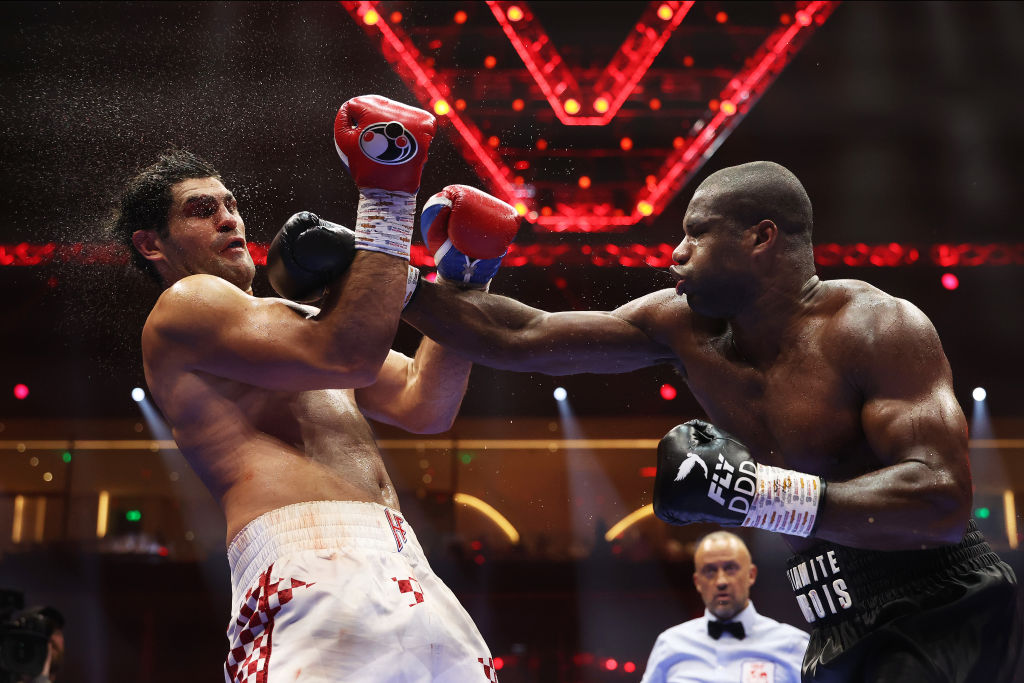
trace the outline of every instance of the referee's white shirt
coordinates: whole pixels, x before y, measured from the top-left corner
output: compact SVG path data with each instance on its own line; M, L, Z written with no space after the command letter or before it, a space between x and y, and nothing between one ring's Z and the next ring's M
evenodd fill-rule
M741 641L726 631L717 641L708 635L707 622L716 618L706 609L704 616L672 627L659 635L651 652L641 683L800 683L801 663L809 638L807 632L758 614L752 602L731 620L742 622L746 636Z

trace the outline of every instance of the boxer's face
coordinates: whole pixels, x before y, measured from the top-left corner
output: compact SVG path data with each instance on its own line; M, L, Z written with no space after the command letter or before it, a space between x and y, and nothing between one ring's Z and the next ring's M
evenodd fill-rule
M734 539L716 539L702 544L695 554L694 583L708 610L720 620L729 620L749 604L749 591L756 578L756 566L752 564L750 556L746 548Z
M249 292L255 272L254 264L246 246L244 223L238 211L237 203L231 192L216 178L185 179L171 187L172 203L169 211L167 235L155 238L161 257L157 267L166 281L170 283L188 275L202 273L218 276Z
M678 264L670 269L678 279L676 290L679 295L686 295L689 306L699 314L715 318L732 318L756 295L756 285L749 260L749 252L752 245L750 233L730 219L713 191L699 189L691 200L683 220L684 239L673 252L673 260Z

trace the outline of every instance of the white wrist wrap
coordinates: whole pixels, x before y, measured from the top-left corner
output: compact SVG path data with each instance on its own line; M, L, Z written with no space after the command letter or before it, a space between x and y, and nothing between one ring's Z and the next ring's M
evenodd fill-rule
M415 212L416 195L408 193L373 189L360 189L355 232L355 249L380 252L409 260Z
M820 477L785 469L757 464L757 490L742 526L807 537L814 528L824 489Z
M419 283L420 273L419 269L409 264L407 272L407 276L406 291L402 306L403 311L412 298Z

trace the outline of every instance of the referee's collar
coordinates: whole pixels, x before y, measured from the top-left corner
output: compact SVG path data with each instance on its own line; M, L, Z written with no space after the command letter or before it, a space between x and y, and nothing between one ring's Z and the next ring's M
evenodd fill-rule
M747 607L732 617L728 622L737 622L742 623L747 637L753 633L755 623L759 615L754 606L753 602L749 601ZM706 608L704 615L706 621L718 621L719 619Z

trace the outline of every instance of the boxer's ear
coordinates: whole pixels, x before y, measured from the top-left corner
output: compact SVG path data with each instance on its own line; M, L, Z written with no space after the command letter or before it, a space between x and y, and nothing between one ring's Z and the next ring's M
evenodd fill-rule
M755 249L764 249L772 246L775 242L778 236L779 229L773 221L765 219L761 221L753 228L755 236Z
M152 261L161 260L163 256L159 241L159 237L156 230L137 230L132 235L132 243L135 249L145 258Z

